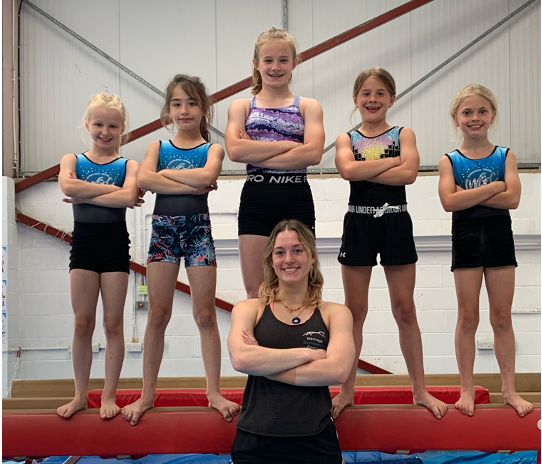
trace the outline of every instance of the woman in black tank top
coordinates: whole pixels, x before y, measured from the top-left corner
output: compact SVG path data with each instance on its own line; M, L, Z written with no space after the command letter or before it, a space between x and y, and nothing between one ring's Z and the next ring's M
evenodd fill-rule
M343 462L337 435L331 416L331 399L328 386L343 382L348 376L354 357L351 313L344 305L321 301L323 280L317 255L314 234L298 220L283 220L274 228L266 247L264 257L264 281L259 290L259 298L242 301L234 307L228 344L232 364L236 370L249 375L243 399L243 406L239 418L237 435L232 446L232 459L235 464L276 462L289 463L305 462L330 464Z

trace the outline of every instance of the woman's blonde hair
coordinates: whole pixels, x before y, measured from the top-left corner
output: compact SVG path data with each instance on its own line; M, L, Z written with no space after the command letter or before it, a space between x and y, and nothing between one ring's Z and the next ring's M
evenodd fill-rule
M364 70L358 75L354 83L353 90L353 96L357 97L363 84L368 78L372 76L376 78L382 82L392 97L396 95L396 87L394 79L390 73L384 69L380 67L372 67ZM357 109L357 106L352 111L350 117L354 114Z
M259 51L262 44L272 39L279 39L286 40L292 52L293 61L296 66L299 62L296 51L296 46L294 37L286 31L281 29L276 29L274 27L261 33L255 42L253 58L257 63L259 60ZM262 89L262 78L260 73L255 66L253 68L252 83L251 85L252 89L251 93L256 96ZM291 75L290 80L291 82Z
M123 122L124 128L124 132L128 132L128 115L125 107L118 96L114 94L106 94L102 92L92 96L87 105L81 122L81 126L85 126L90 120L93 109L100 107L110 108L118 110ZM119 153L122 140L122 136L115 146L116 153Z
M160 113L161 124L173 133L173 124L170 115L170 106L174 91L177 86L180 86L186 94L197 102L203 114L200 124L200 131L202 138L208 142L211 142L210 129L210 125L212 118L212 102L202 81L198 77L181 74L176 74L168 84L166 91L165 101Z
M494 94L486 87L480 84L473 83L466 86L457 93L450 105L449 114L452 120L454 135L457 135L456 118L457 112L462 102L469 96L480 96L489 102L495 115L492 127L496 124L497 112L497 100Z
M277 224L271 233L264 252L264 280L259 289L258 295L264 304L274 300L277 294L279 287L279 281L272 265L272 255L276 239L278 234L284 231L292 231L296 232L300 242L310 255L316 260L311 266L308 277L308 292L303 303L306 306L312 306L317 305L322 298L323 278L317 253L316 246L315 237L311 230L304 224L298 220L292 219L287 220L283 220Z

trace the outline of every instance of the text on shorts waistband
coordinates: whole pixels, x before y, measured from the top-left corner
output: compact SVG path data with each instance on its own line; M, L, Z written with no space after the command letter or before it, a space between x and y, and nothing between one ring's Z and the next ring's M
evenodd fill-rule
M246 181L249 182L261 183L278 184L300 184L307 183L307 174L274 174L266 173L264 174L248 174Z
M407 204L399 205L390 205L386 202L382 207L374 206L368 206L352 205L348 205L348 212L359 214L364 214L373 215L375 218L383 216L384 214L395 213L408 212Z

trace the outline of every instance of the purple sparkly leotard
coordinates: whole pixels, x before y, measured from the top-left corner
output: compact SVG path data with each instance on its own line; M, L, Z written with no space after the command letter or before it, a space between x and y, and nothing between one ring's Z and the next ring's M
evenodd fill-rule
M255 97L252 98L250 111L246 121L245 129L252 140L265 141L276 141L287 140L302 143L304 142L304 121L299 108L300 97L296 94L293 104L289 106L281 108L261 108L256 106ZM279 170L262 168L247 164L247 174L264 173L306 173L306 168L293 170Z

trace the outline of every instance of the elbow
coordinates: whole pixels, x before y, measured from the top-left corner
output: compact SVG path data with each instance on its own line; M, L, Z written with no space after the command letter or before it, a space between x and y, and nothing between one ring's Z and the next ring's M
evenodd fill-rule
M217 180L217 177L211 174L207 173L203 176L202 181L202 187L206 187L215 184Z
M331 384L342 384L346 383L350 375L352 366L349 366L344 363L343 364L345 365L336 367Z
M243 372L243 365L240 359L232 355L231 359L230 359L233 369L238 372Z
M517 209L519 207L520 199L521 198L516 198L518 199L513 199L510 204L509 209Z
M309 165L314 166L319 165L321 161L323 156L323 152L317 151L319 152L314 153L310 161L311 164Z
M345 357L338 362L335 363L335 379L338 384L342 384L346 383L351 373L354 366L357 368L358 362L355 355L355 350L352 342L352 347L350 353L345 353Z
M70 181L64 181L66 182L59 181L59 185L62 192L62 193L68 197L74 197L76 192L75 191L74 187L71 183Z
M231 358L230 359L233 369L239 372L243 373L247 373L247 369L248 367L246 363L243 359L243 357L237 354L235 356L232 352L231 354Z
M235 152L235 150L229 150L227 153L231 161L236 162L241 162L241 160L238 154L238 153Z
M74 195L74 190L67 186L62 186L61 184L61 190L64 195L68 197L73 197Z
M441 197L440 199L444 210L449 213L455 211L455 209L453 206L452 202L447 199L445 199Z
M450 213L455 211L455 210L451 205L444 203L442 203L443 208L446 212Z
M405 185L410 185L414 183L416 181L418 172L412 172L414 173L409 173L405 180Z
M339 173L343 179L347 181L351 181L355 180L353 177L353 170L346 168L341 168L343 169L338 169Z
M343 385L344 384L348 381L349 375L349 373L345 373L339 377L338 378L337 384Z
M241 153L236 144L228 143L226 143L226 151L228 156L231 161L236 162L243 162Z

